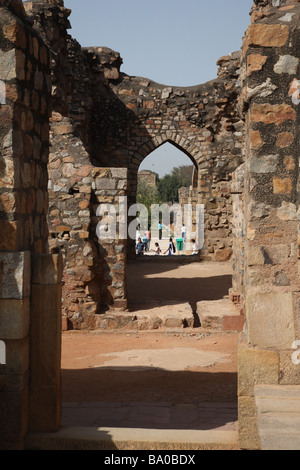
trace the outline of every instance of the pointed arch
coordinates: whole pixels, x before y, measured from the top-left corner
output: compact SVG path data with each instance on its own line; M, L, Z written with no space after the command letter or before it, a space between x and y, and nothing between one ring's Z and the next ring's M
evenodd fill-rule
M186 138L175 133L170 136L162 134L158 136L152 138L149 142L145 143L140 146L134 156L139 159L141 163L153 152L165 144L168 143L172 145L189 157L193 164L198 170L197 156L199 153L199 148L196 147L194 142L192 142Z

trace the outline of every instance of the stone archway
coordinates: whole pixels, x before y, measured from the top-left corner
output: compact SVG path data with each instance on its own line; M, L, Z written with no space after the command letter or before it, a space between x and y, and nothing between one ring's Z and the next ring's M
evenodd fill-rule
M290 362L295 341L299 338L298 219L299 170L298 166L299 114L298 74L299 70L299 2L286 0L255 2L251 25L245 37L241 75L243 88L236 90L240 53L220 59L218 80L188 89L166 87L141 78L120 74L120 58L118 54L102 48L84 50L66 34L69 11L64 8L61 1L23 3L18 0L2 0L1 5L1 79L5 84L6 102L1 98L0 110L2 143L0 175L1 187L1 270L1 340L5 341L9 374L1 375L1 447L22 448L29 429L57 431L60 424L60 341L61 257L46 253L47 166L50 95L51 90L49 46L56 52L55 73L56 86L53 93L54 112L50 120L54 164L62 169L54 196L62 201L64 196L85 195L87 206L74 222L61 235L72 232L82 261L90 239L90 228L95 222L95 207L106 198L122 197L135 191L128 183L128 171L136 171L140 161L161 139L187 142L187 151L192 141L199 172L199 195L213 218L217 216L214 204L224 204L231 199L230 183L232 174L245 159L245 179L241 167L234 175L236 207L245 208L245 219L236 222L244 238L239 250L239 266L244 275L243 293L247 326L240 343L239 394L241 447L253 449L271 445L261 419L257 430L257 416L261 418L261 398L266 392L266 381L281 402L285 403L287 391L299 401L299 365ZM112 297L117 292L121 304L125 299L123 289L112 283L124 282L124 242L101 246L99 261L110 259L111 267L100 280ZM89 276L95 266L83 265L79 288L92 292ZM238 112L237 99L240 91L240 108L246 117L246 142L244 155L244 127ZM78 149L72 162L66 152L65 145ZM33 20L34 30L25 18L24 4ZM220 221L212 218L211 228L216 231ZM77 78L70 87L71 70ZM50 35L56 28L60 17L58 35ZM39 13L48 8L47 18ZM48 360L41 361L41 350ZM49 341L50 326L54 337Z

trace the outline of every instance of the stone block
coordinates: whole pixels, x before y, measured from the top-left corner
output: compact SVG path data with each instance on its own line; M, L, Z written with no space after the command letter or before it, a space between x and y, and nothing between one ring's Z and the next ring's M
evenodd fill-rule
M245 320L243 316L242 315L238 316L236 315L234 316L224 316L223 321L223 331L235 331L242 332L244 327Z
M61 255L51 254L32 254L31 261L32 259L32 284L45 285L58 285L61 283L63 272L63 263Z
M30 252L4 252L0 254L0 299L13 299L20 300L30 296L31 270Z
M116 180L111 178L97 178L96 181L96 189L99 190L112 190L116 189Z
M286 349L290 349L295 338L293 303L292 293L288 292L249 292L246 297L246 311L248 326L248 340L252 345L264 348Z
M26 372L22 374L8 375L5 376L4 392L21 392L28 386L29 382L29 371L26 371Z
M6 363L5 372L6 376L11 375L21 375L27 373L29 366L29 336L21 340L5 340L6 350Z
M287 43L289 35L289 30L288 26L284 25L277 24L273 25L259 24L255 24L250 26L248 30L249 36L249 46L260 46L269 48L278 47L282 47Z
M275 64L274 69L275 73L280 74L285 74L296 75L299 64L299 58L294 57L289 55L285 55L280 57L278 62Z
M11 252L18 249L19 243L19 230L20 224L17 222L13 222L5 220L0 220L0 230L1 234L0 245L0 251ZM1 180L0 185L1 187ZM1 275L1 270L0 273Z
M20 300L8 299L0 299L0 336L3 340L16 339L22 339L28 336L29 332L30 310L30 302L29 298Z
M127 179L128 175L128 169L126 168L111 168L111 172L112 178L123 179Z
M260 450L261 446L260 441L258 430L256 412L255 402L254 398L250 397L240 397L238 406L239 426L239 436L240 448L244 450Z
M269 155L267 156L258 158L254 156L251 156L249 160L250 160L250 172L259 174L264 173L262 174L275 172L277 168L279 160L279 155Z
M26 435L28 423L28 387L21 392L1 392L0 409L0 446L2 441L12 443L21 441Z
M270 105L272 104L262 104L254 103L252 109L251 117L252 121L257 123L261 122L267 124L273 124L280 125L289 120L295 121L296 117L296 111L290 106L286 104Z
M244 344L239 344L238 355L238 396L245 396L254 397L254 386L261 383L268 384L278 384L279 376L279 356L276 351L262 350L251 348Z
M232 256L233 252L234 251L230 248L226 248L221 250L216 250L215 255L215 261L218 262L225 262L230 260Z
M247 58L247 74L248 76L255 72L262 70L263 67L266 63L268 59L268 56L263 56L260 54L250 54Z
M292 357L295 350L291 351L284 351L280 352L280 379L279 383L282 385L300 385L300 366L293 363Z
M258 427L262 450L300 450L300 386L287 386L279 385L275 386L267 385L255 386L255 401L257 410L258 422Z
M0 80L7 81L12 80L10 79L16 78L16 57L15 50L13 49L6 52L5 52L1 50L0 53L0 61L1 65L0 76Z
M30 402L29 425L31 431L44 432L55 432L60 428L61 412L61 329L62 325L61 314L61 302L62 290L61 286L51 285L47 286L43 285L33 284L32 287L31 316L30 369Z
M274 177L273 181L274 193L275 194L290 194L292 190L293 186L292 180L289 178L282 178Z

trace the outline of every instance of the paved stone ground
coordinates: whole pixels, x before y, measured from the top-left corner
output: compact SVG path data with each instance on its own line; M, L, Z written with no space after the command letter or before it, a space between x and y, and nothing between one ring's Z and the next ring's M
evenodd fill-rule
M63 388L63 426L120 428L165 430L237 432L237 349L238 333L205 330L201 328L181 328L150 331L127 330L91 331L68 331L63 334L63 351L62 366ZM132 308L136 314L138 308L149 309L155 292L164 309L177 301L178 305L189 301L193 304L206 298L221 299L228 291L231 266L227 264L192 263L191 265L169 264L155 261L129 265L129 290Z
M81 426L104 427L131 428L200 430L238 431L238 426L237 407L235 403L204 403L192 404L182 403L176 404L165 402L149 403L151 402L130 402L126 403L118 402L99 402L95 403L65 403L63 409L63 426Z

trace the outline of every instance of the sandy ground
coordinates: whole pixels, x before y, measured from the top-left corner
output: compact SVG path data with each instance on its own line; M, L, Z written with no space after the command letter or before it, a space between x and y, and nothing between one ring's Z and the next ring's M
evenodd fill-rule
M63 388L63 402L127 402L131 401L144 402L172 402L176 403L213 402L236 402L237 392L237 334L233 333L224 334L220 333L212 334L203 331L187 330L183 331L129 332L89 332L67 332L63 334L63 351L62 366ZM138 363L129 363L137 357L139 358ZM195 363L195 357L199 364Z
M82 332L71 331L63 333L62 342L62 358L63 402L71 403L104 402L168 402L186 404L208 402L224 402L237 403L237 333L220 333L205 331L201 328L194 329L145 331L104 331ZM171 302L190 302L194 309L199 300L217 300L228 294L231 283L231 264L194 263L186 265L165 263L156 259L152 262L142 263L128 263L128 290L131 309L138 309L140 304L144 307L157 300L164 306Z

